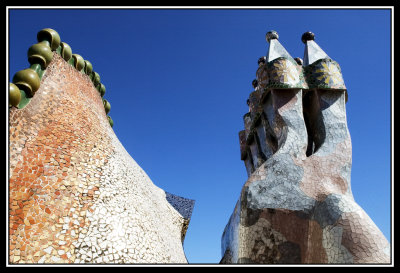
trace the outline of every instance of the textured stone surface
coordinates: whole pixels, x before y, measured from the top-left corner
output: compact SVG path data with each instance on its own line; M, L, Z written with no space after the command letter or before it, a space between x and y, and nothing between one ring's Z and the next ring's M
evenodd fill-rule
M126 151L114 133L107 119L101 97L88 76L78 71L55 53L52 61L47 68L39 89L26 107L22 109L10 108L9 150L10 158L9 167L9 263L187 263L182 245L193 205L193 200L174 198L187 201L181 209L182 202L173 207L167 199L171 195L154 185L147 175Z
M352 159L351 140L347 126L346 107L347 94L338 65L329 59L321 59L327 56L314 41L307 41L305 59L305 70L314 72L305 75L300 61L296 69L286 69L273 60L280 60L281 64L288 63L292 66L294 61L277 39L272 39L268 55L275 59L260 65L256 73L258 82L259 101L249 100L253 105L258 103L261 107L250 107L250 112L257 111L261 114L262 122L257 123L254 118L257 113L245 114L245 137L240 133L240 142L241 158L244 162L249 177L243 187L238 201L222 236L222 256L221 263L315 263L390 263L389 251L390 245L382 233L354 199L351 190L350 179ZM255 141L249 141L249 137L258 137L262 145L254 145ZM311 61L319 65L325 62L324 69L312 67ZM325 89L318 88L318 81L324 83ZM262 162L253 163L258 158L265 158ZM252 133L252 128L256 128L257 133Z

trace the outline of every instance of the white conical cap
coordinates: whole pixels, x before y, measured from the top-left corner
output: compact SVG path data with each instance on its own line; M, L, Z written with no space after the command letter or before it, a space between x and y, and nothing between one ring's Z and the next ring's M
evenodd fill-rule
M266 39L269 43L269 47L268 52L266 58L266 62L269 62L278 58L281 57L292 59L290 55L278 40L279 37L276 31L269 31L266 35Z
M304 53L303 63L303 67L311 64L321 59L330 58L319 46L314 40L314 36L316 36L311 32L307 32L302 35L302 40L305 44L306 45Z

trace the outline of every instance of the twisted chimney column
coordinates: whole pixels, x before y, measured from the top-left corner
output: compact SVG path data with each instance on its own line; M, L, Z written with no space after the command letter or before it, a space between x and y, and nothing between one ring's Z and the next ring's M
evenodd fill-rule
M347 124L346 110L347 92L338 63L331 59L315 42L313 32L303 33L302 40L306 44L303 62L300 58L293 59L278 40L278 32L271 31L265 36L270 45L266 59L260 58L256 75L259 86L260 98L258 102L264 118L265 145L272 151L264 163L260 165L253 171L244 185L234 211L224 231L222 238L222 263L386 263L390 262L390 245L382 233L365 212L355 201L352 194L350 182L352 158L351 140ZM257 124L253 123L246 127L257 128Z

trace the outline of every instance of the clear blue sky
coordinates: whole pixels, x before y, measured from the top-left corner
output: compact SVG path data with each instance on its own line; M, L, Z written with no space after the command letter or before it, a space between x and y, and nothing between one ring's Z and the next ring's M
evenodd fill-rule
M353 147L352 190L356 201L369 215L390 241L391 229L391 151L390 142L391 116L390 61L391 25L390 10L303 10L299 9L251 10L79 10L75 9L9 10L9 79L17 72L28 67L27 49L36 42L36 33L43 28L54 28L60 35L61 39L70 45L73 52L90 61L106 87L105 97L111 104L110 116L114 119L114 131L125 148L151 178L155 185L167 191L196 201L184 244L189 263L218 263L221 258L220 239L246 179L245 167L240 158L238 132L243 129L242 117L248 110L246 103L256 71L258 58L266 55L268 47L265 37L267 31L276 30L283 45L293 57L303 57L304 47L300 35L309 30L315 33L315 40L326 53L340 64L348 91L347 116Z

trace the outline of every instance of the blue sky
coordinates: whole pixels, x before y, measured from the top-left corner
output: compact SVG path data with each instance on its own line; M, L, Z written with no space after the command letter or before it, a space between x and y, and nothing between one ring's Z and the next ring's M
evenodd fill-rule
M105 97L111 104L110 115L114 121L114 131L125 148L151 178L154 184L166 191L196 201L184 244L185 253L190 263L218 263L221 258L220 239L247 177L244 165L240 158L238 132L243 129L242 117L248 110L246 103L256 71L258 58L266 55L268 47L265 37L266 31L275 30L279 33L281 43L293 57L303 57L304 51L301 35L306 31L315 32L315 40L326 53L340 64L349 95L347 106L347 119L353 147L352 190L355 200L368 214L390 241L391 235L391 69L391 18L390 10L342 9L226 9L222 10L210 9L147 9L79 9L10 9L9 14L9 79L18 71L29 67L26 50L36 42L36 33L43 28L53 28L60 34L61 40L69 44L73 51L92 63L94 70L100 74L102 83L107 87Z

